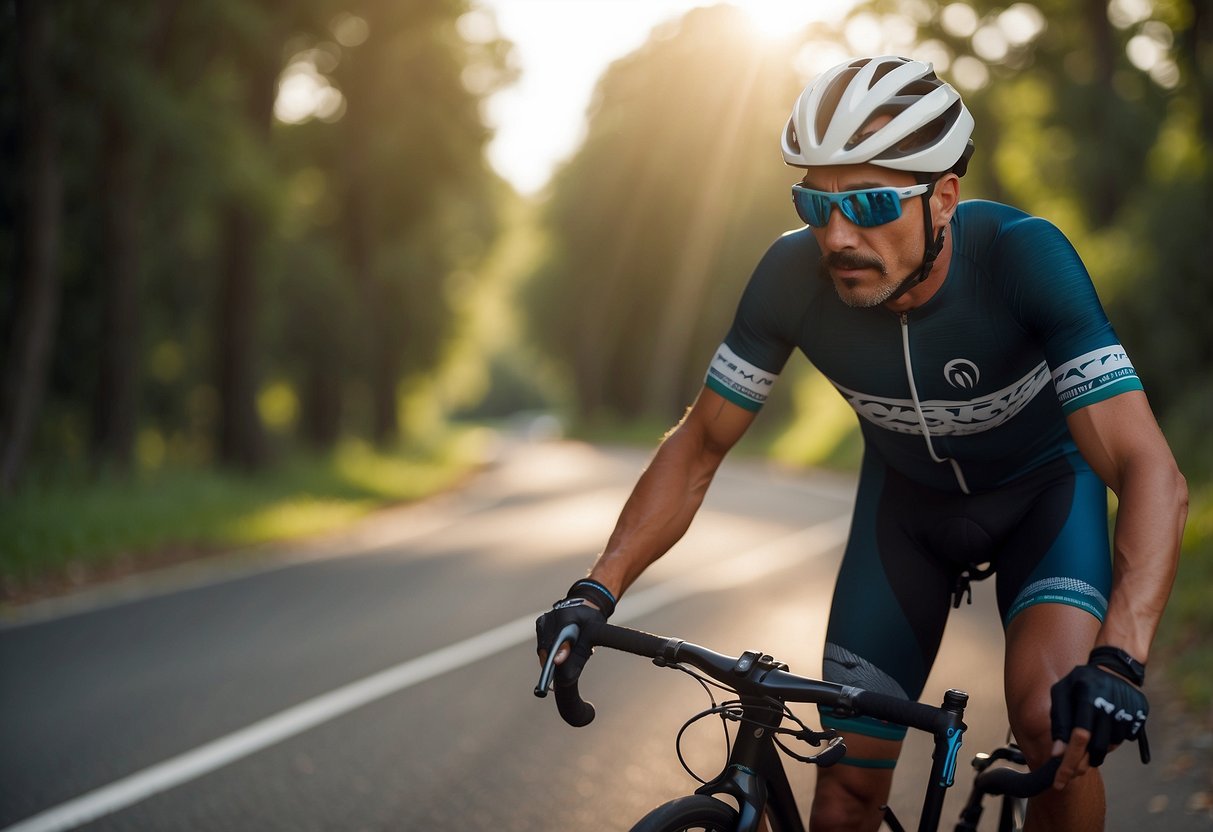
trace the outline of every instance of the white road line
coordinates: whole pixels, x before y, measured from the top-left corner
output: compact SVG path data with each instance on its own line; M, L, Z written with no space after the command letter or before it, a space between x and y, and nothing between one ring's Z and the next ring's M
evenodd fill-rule
M534 615L529 615L329 692L228 735L18 822L0 832L57 832L70 829L135 804L151 796L178 786L391 694L526 643L534 639ZM622 624L677 601L705 592L743 585L826 553L845 541L849 519L840 518L812 526L742 553L699 572L663 582L623 598L613 620Z

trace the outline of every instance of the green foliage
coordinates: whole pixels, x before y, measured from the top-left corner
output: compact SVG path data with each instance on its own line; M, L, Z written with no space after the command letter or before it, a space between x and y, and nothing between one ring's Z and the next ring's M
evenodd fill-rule
M736 297L764 248L793 222L786 190L796 177L780 165L772 138L781 129L796 81L788 76L789 52L736 35L743 23L735 9L720 7L693 11L678 24L654 33L645 48L613 64L601 80L589 114L588 134L582 150L556 177L544 215L553 241L551 254L526 296L534 335L567 368L582 416L654 417L671 423L695 394L710 351L726 329Z
M137 289L124 302L135 325L122 334L134 343L122 368L137 392L127 432L153 431L165 437L169 456L180 461L212 459L229 395L216 368L240 316L251 316L251 339L236 345L257 387L286 382L301 404L296 436L319 448L332 447L342 435L392 438L399 389L413 378L434 373L459 325L448 290L456 275L477 267L499 229L500 184L487 170L482 151L490 135L479 114L483 98L511 79L509 44L484 27L473 41L460 36L459 22L472 6L467 0L397 3L315 0L280 5L231 0L199 4L74 0L54 6L49 64L62 106L57 114L64 193L61 257L63 289L47 396L32 455L35 467L53 466L71 455L106 456L94 428L112 392L100 367L115 346L102 325L115 269L129 275ZM0 137L7 169L19 138L17 109L7 94L0 106ZM248 297L234 300L222 288L237 256L251 264ZM0 271L13 273L17 248L13 222L0 223ZM19 176L0 176L0 219L15 216ZM301 71L306 77L302 109L272 111ZM4 291L0 310L6 340L23 308L20 299ZM115 225L127 229L127 259L115 261ZM0 65L6 89L14 78L13 50L5 49ZM13 26L5 24L0 43L11 45ZM115 202L115 182L130 199Z
M1172 675L1177 681L1180 695L1194 713L1208 713L1213 704L1213 679L1208 672L1213 663L1213 607L1209 603L1209 591L1213 584L1213 489L1206 485L1193 491L1178 576L1159 632L1159 646L1168 663L1173 665Z

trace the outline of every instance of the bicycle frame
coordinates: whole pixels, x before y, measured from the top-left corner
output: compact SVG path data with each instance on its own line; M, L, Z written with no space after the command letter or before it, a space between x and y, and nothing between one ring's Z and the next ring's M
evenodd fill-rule
M718 777L695 790L697 794L714 795L726 794L737 800L739 811L738 832L755 832L765 811L772 832L805 832L795 797L774 742L774 733L762 727L765 716L770 715L770 701L764 698L743 695L741 725L724 769ZM962 718L968 695L958 691L949 691L945 697L944 710L955 715L957 723L941 735L934 734L935 750L918 829L922 832L937 830L942 818L942 808L947 789L953 786L957 760L965 728ZM894 832L903 832L903 828L890 808L885 806L885 821Z

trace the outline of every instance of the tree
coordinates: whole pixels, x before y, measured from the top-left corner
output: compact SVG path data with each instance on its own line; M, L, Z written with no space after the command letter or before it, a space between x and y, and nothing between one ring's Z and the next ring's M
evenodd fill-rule
M470 43L459 36L456 22L469 11L465 0L428 0L414 3L366 2L359 10L370 34L362 44L345 50L334 75L349 105L339 125L343 139L338 172L344 209L341 230L344 253L361 300L362 368L371 390L372 439L383 445L397 437L399 386L405 377L434 366L453 317L443 292L448 271L470 253L451 245L452 238L466 245L491 232L493 211L483 149L490 135L480 120L479 101L509 79L503 43L492 35ZM464 82L471 67L477 80L473 90Z
M135 455L152 465L166 453L251 469L268 459L272 441L259 413L259 397L269 384L293 383L303 405L302 431L311 446L329 448L344 430L364 429L385 444L396 435L400 390L412 379L434 373L454 329L450 292L483 254L496 229L500 182L489 175L482 148L490 135L480 118L480 100L509 79L508 46L493 32L464 38L467 0L397 3L386 0L221 0L207 4L76 1L48 5L9 1L0 40L5 85L21 94L0 99L0 137L8 175L0 178L0 259L19 291L0 294L4 339L0 440L3 486L12 487L24 457L76 464L91 455L95 469L126 469ZM293 66L314 59L313 73L342 104L299 124L277 111ZM373 390L366 414L344 406L351 390Z
M99 367L92 403L91 457L95 466L127 470L131 466L139 418L142 351L141 282L145 268L147 196L145 192L154 132L142 114L163 83L159 80L167 68L172 25L180 6L179 1L113 8L106 4L80 4L83 12L75 22L80 50L73 53L76 84L95 102L100 129L92 185L101 207L98 276L101 287L101 328L96 355Z
M553 237L553 253L529 291L529 309L536 338L565 364L582 416L676 418L702 380L711 351L727 328L734 302L762 252L778 234L796 224L786 189L795 177L780 164L776 141L799 83L790 71L792 51L738 35L747 26L738 9L720 7L692 11L679 23L655 32L643 49L613 64L600 82L591 106L586 144L555 178L545 216Z
M58 257L61 226L62 175L56 117L59 95L54 63L45 57L54 54L55 29L51 7L36 0L16 0L14 13L15 71L18 106L20 191L17 196L16 274L19 282L13 329L9 341L0 396L0 494L13 488L24 462L43 397L59 310L61 282Z

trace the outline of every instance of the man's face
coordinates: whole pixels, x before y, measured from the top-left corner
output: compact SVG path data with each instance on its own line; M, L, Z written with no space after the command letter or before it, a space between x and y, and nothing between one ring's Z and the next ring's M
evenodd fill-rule
M832 209L826 227L811 229L822 251L822 269L830 278L840 299L851 307L876 307L886 302L904 279L922 264L925 246L923 227L923 200L918 196L902 201L902 216L884 225L863 228L849 221L836 206ZM880 187L903 187L917 184L912 174L868 164L809 168L801 183L815 190L834 192Z

